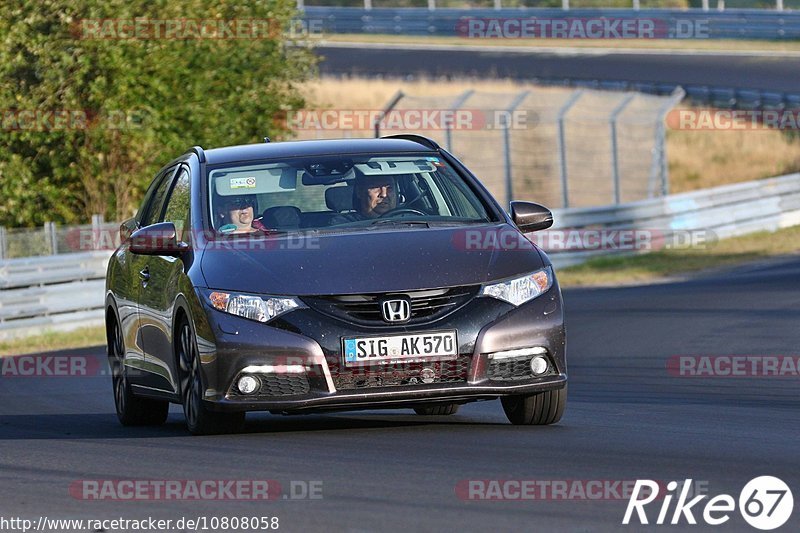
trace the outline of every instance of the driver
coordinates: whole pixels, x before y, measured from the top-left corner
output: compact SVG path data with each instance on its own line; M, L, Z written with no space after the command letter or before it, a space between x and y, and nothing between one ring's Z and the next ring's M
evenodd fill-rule
M376 218L396 208L398 200L398 196L396 180L393 176L381 176L367 176L359 177L356 181L354 193L354 206L361 219L367 219Z

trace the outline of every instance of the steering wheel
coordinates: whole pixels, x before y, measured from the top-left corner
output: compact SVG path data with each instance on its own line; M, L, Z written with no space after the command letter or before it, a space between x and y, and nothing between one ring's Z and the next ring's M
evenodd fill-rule
M405 214L412 214L424 216L428 216L427 214L419 210L411 208L402 207L400 208L396 208L386 212L379 216L379 218L387 218Z

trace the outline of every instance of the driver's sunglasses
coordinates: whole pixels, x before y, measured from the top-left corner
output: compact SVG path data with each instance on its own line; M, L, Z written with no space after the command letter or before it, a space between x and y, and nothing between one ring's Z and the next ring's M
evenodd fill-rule
M241 210L250 207L255 207L253 201L245 198L234 198L225 201L225 206L228 210L233 209Z

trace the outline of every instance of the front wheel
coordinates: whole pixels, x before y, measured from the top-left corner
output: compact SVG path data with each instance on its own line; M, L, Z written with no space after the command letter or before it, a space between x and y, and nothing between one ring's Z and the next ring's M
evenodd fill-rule
M240 431L244 425L245 413L221 413L208 410L203 403L203 391L202 374L198 349L194 334L188 321L184 320L179 325L178 329L177 358L180 370L180 386L182 403L188 430L193 434L198 435L228 433Z
M510 422L515 425L548 425L558 422L561 418L566 407L567 393L567 384L563 389L546 391L531 395L502 397L501 402L506 415Z
M124 341L118 321L114 317L108 326L107 337L109 361L111 366L112 382L116 411L120 423L125 426L162 425L168 417L169 402L138 397L133 394L128 376L128 370L124 363L125 352Z

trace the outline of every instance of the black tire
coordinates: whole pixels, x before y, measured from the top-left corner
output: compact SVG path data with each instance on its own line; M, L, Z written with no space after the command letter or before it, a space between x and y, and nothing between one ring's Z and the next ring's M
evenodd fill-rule
M110 320L107 329L107 342L109 361L111 367L112 381L116 411L120 423L125 426L154 426L163 424L168 417L169 402L138 397L133 394L128 377L128 370L124 363L125 348L123 335L118 322L115 317Z
M556 423L560 420L565 410L567 398L567 385L563 389L547 391L531 395L502 397L501 402L507 417L512 424L519 425L547 425Z
M184 319L178 323L175 349L179 368L181 399L188 429L193 435L203 435L239 432L243 427L246 413L224 413L211 411L206 408L203 401L204 388L198 348L194 334L188 321Z
M455 414L459 408L459 404L447 404L443 405L438 405L415 408L414 410L417 415L428 416L442 416Z

